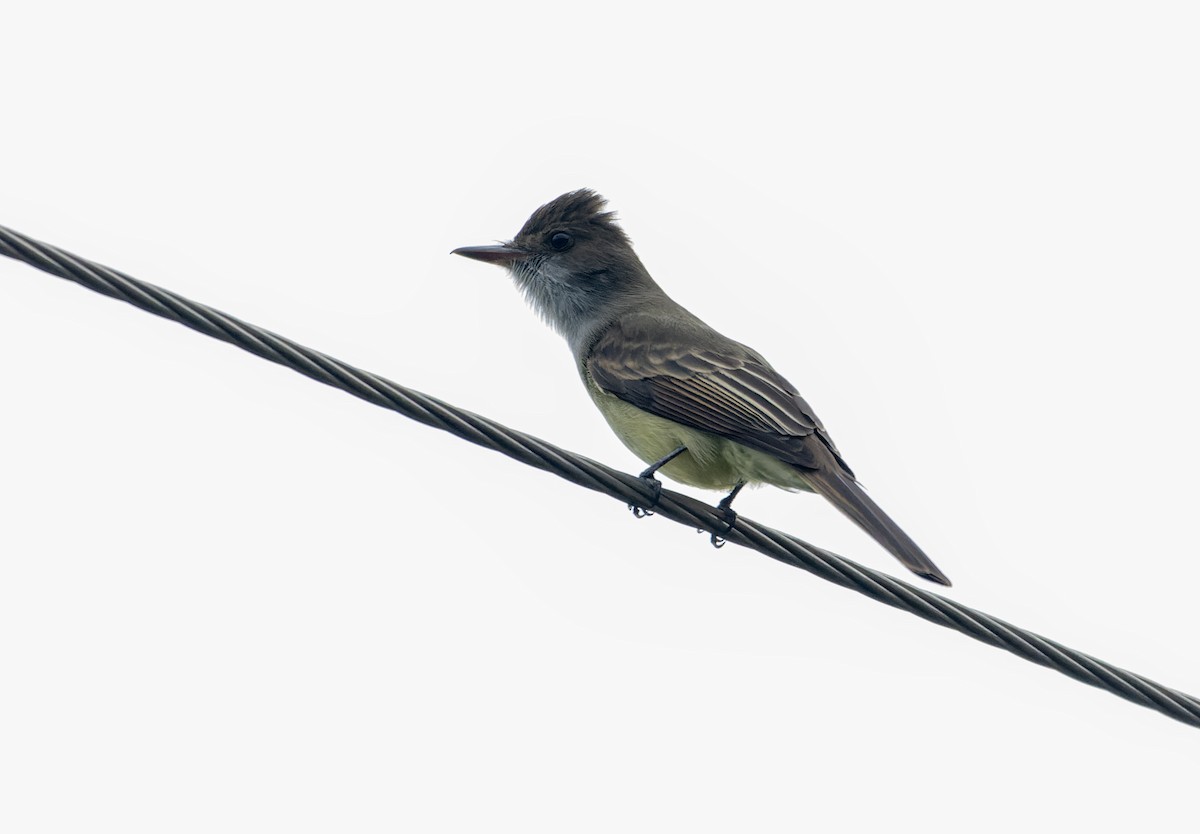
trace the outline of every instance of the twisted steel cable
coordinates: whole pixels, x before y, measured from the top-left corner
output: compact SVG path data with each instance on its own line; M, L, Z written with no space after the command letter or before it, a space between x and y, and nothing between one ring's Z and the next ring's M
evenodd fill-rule
M735 528L729 530L722 512L695 499L664 488L655 503L650 488L640 479L347 364L221 312L0 226L0 253L221 340L361 398L563 478L632 505L653 508L656 514L693 528L699 528L882 602L1049 668L1196 727L1200 727L1200 700L935 594L856 563L739 515Z

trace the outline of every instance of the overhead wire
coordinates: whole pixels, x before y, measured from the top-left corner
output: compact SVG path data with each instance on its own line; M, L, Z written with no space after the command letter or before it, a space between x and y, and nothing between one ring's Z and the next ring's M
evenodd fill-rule
M912 585L739 515L730 529L724 512L689 496L664 488L656 495L643 480L346 363L180 295L0 226L0 254L4 255L228 343L358 397L560 477L687 526L703 530L891 606L966 635L1195 727L1200 727L1200 700L927 590Z

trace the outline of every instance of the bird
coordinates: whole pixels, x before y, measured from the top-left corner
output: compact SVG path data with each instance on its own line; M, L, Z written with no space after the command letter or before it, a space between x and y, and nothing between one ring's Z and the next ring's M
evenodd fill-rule
M787 490L813 492L825 498L916 575L949 587L950 580L906 533L866 494L820 419L796 388L755 350L721 334L671 298L649 274L606 201L598 192L585 188L564 194L537 208L511 240L493 245L459 247L450 253L504 267L536 313L566 340L588 394L620 441L649 467L640 474L659 494L658 472L686 485L729 493L718 505L732 529L737 517L730 504L744 486L767 484Z

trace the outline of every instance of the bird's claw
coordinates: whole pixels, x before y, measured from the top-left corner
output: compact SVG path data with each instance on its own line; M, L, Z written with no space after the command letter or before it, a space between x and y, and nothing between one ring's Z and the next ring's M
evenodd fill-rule
M727 506L718 505L723 513L726 527L722 534L727 535L733 530L737 520L737 513ZM718 549L722 547L726 544L726 539L714 531L710 537L710 542L714 548Z
M662 483L656 477L642 475L641 479L651 491L653 495L649 508L642 507L636 504L629 504L628 506L634 517L638 519L654 515L653 508L657 506L662 490Z

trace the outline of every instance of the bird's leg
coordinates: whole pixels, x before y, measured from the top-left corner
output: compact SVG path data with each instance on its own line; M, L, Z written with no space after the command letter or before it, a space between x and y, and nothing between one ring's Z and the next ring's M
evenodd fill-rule
M686 451L687 447L682 445L655 462L639 474L639 478L647 483L653 494L653 498L650 509L646 509L634 504L630 504L629 508L636 518L641 518L653 514L652 509L657 505L662 488L662 484L655 476L656 472L662 467Z
M731 503L745 485L745 481L739 481L728 495L720 501L717 507L723 513L727 527L724 532L727 534L733 529L737 519L737 513L731 509ZM717 548L724 547L725 540L713 532L710 539L711 544Z

